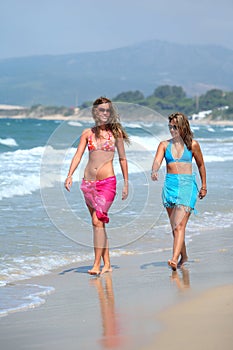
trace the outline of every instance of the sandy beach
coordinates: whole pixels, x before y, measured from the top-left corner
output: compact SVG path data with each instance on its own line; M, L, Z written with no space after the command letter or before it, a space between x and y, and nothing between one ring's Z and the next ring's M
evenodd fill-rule
M29 117L26 115L18 115L8 116L0 115L0 119L26 119L45 120L63 121L86 122L91 122L93 121L92 117L87 115L81 114L76 114L68 116L65 116L60 114L57 114L53 115L44 115L40 117ZM229 125L229 126L233 125L233 120L216 120L209 118L204 118L206 119L202 119L190 120L190 123L194 125ZM121 116L122 121L127 122L139 122L141 121L146 122L150 122L155 120L155 117L152 112L152 114L148 114L145 118L144 114L143 116L139 116L134 120L132 120L132 116L122 115ZM164 118L166 119L167 117L165 114ZM153 112L156 113L156 111ZM143 106L142 109L143 111Z
M227 350L232 348L233 335L231 329L233 318L233 293L232 260L230 249L222 249L218 232L212 232L213 244L210 255L201 249L207 245L207 237L203 236L200 244L199 237L190 248L190 261L185 268L172 272L167 265L167 259L171 253L166 251L154 254L153 251L143 254L131 255L112 258L113 272L97 277L92 277L86 274L92 263L74 264L57 270L48 275L34 278L21 283L39 284L46 286L52 286L56 289L52 294L44 297L45 303L40 307L10 314L0 319L1 348L5 350L22 349L39 349L47 350L54 348L58 350L63 349L114 349L139 350L154 349L178 349L182 346L186 346L191 349L217 349L221 348ZM226 238L230 242L230 229L220 234Z
M160 318L164 324L164 330L157 337L152 345L145 349L178 349L186 347L191 350L198 349L209 349L214 350L220 349L228 350L232 349L233 339L232 329L233 313L233 285L220 287L206 291L192 300L178 305L163 313Z

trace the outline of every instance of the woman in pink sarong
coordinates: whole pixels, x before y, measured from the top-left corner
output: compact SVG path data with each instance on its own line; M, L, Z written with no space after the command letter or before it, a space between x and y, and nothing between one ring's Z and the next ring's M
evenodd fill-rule
M95 255L94 262L92 269L87 272L92 275L96 275L112 271L110 260L108 240L105 227L105 224L109 222L108 211L116 195L116 178L114 173L113 162L115 148L117 149L124 182L122 193L122 199L125 200L128 195L128 167L125 153L124 142L129 143L129 139L127 134L120 123L119 118L112 103L108 98L100 97L93 104L92 113L95 123L94 127L84 130L80 138L80 141L75 154L71 162L68 175L65 181L65 187L69 192L72 185L72 176L79 164L86 148L88 146L89 156L88 162L84 171L84 177L81 184L81 189L84 195L85 201L92 218L93 231L94 251ZM101 270L101 259L103 259L103 269Z

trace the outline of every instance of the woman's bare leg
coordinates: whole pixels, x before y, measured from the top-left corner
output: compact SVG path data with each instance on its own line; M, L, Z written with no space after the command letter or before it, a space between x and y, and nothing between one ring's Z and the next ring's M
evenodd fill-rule
M101 257L102 253L102 248L97 247L96 244L96 239L97 231L96 233L95 227L93 223L96 216L96 213L94 217L94 214L95 212L93 208L89 206L88 207L89 211L92 218L93 234L94 255L94 261L93 266L91 270L88 270L88 273L92 275L96 275L100 274Z
M95 256L95 260L94 265L99 267L100 270L101 257L103 260L104 265L102 269L101 274L112 271L110 260L108 240L104 223L102 223L99 219L98 222L96 226L93 226L94 230L94 242Z
M93 232L94 254L95 254L94 263L92 269L88 271L90 275L91 274L100 274L101 258L103 259L104 265L102 270L101 273L106 273L104 272L112 271L110 261L109 251L108 240L105 228L105 224L101 221L98 218L95 211L91 208L89 206L89 210L92 217Z
M179 265L181 265L188 260L188 259L185 242L185 231L188 220L190 216L190 213L185 211L185 209L181 207L182 208L167 208L168 216L169 216L173 234L174 239L173 244L173 255L172 260L169 260L168 263L172 268L174 270L176 270L178 263L179 256L181 256L181 258L179 262Z
M101 274L105 273L106 272L110 272L112 271L112 267L111 266L109 252L108 239L106 239L106 246L103 250L102 256L104 264L103 268L101 272Z
M181 267L184 263L188 261L188 257L185 243L184 241L181 251L180 256L180 260L178 262L178 266Z
M106 249L107 239L104 224L104 223L99 220L96 215L96 214L95 210L92 215L93 233L94 253L95 255L93 268L90 271L91 274L96 273L100 274L101 259L104 253L105 247Z
M185 240L184 240L181 251L180 255L180 259L178 263L179 268L181 266L183 266L181 265L188 261L188 257L186 247ZM173 234L173 238L174 236L174 230L172 232Z

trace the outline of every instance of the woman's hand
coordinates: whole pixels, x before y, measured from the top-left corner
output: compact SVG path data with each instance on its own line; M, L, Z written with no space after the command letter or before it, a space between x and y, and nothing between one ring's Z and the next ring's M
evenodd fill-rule
M125 181L124 186L122 192L122 200L123 200L127 199L128 195L128 182Z
M151 175L152 182L153 181L158 181L158 172L154 170L152 170Z
M64 183L66 190L70 192L70 189L72 185L72 177L70 176L68 176L65 181L65 185Z
M202 199L206 196L207 193L207 189L202 187L199 192L199 198Z

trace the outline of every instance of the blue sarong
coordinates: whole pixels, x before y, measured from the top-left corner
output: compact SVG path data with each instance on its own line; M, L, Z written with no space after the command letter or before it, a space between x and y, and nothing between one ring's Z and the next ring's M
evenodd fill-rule
M197 199L198 189L195 177L196 177L196 174L166 174L164 185L162 193L162 199L164 207L174 208L175 207L183 206L189 211L195 210L195 206Z

